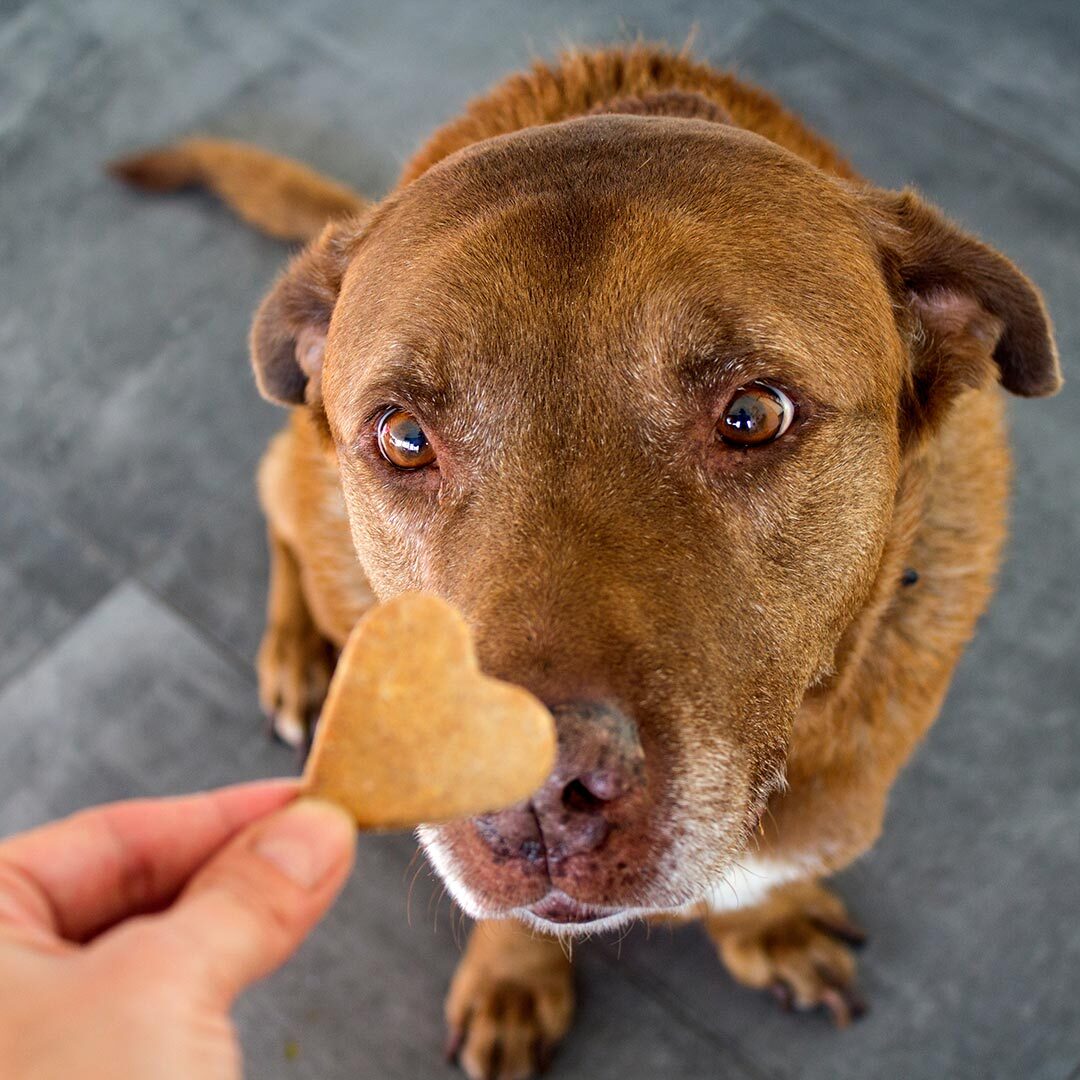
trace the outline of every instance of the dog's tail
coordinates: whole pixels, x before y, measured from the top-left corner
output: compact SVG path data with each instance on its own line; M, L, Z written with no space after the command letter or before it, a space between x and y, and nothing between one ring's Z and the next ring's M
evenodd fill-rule
M194 138L110 162L108 172L138 189L164 193L198 185L209 189L256 229L284 240L308 240L318 235L328 220L362 211L369 203L358 194L295 160L282 157L245 143L212 138Z

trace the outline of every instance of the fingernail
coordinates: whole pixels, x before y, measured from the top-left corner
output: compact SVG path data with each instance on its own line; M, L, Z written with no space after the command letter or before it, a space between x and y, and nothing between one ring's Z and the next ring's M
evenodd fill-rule
M356 828L351 818L340 808L326 801L309 798L300 798L266 822L254 845L255 853L273 865L292 881L304 889L313 889L346 857L355 841Z

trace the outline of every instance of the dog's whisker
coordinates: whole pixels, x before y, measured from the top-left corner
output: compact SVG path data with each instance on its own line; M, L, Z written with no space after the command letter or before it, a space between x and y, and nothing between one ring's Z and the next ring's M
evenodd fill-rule
M464 928L464 918L460 908L452 908L450 920L452 942L459 951L462 946L462 931Z
M442 902L447 894L447 890L445 884L440 882L438 891L433 894L432 898L429 902L429 917L431 913L431 905L434 904L434 909L433 928L435 933L438 934L439 924L439 918Z
M406 898L406 907L407 925L412 927L412 900L417 880L425 867L422 862L414 872L408 886Z

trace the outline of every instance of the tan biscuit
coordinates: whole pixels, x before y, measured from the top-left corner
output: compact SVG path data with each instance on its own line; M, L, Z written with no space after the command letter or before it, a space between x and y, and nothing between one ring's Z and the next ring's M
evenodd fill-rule
M348 639L332 681L305 774L306 791L344 805L365 829L404 828L497 810L527 797L543 782L554 764L556 744L554 722L548 710L526 690L485 676L479 671L466 622L456 610L435 596L409 592L371 611L359 622Z

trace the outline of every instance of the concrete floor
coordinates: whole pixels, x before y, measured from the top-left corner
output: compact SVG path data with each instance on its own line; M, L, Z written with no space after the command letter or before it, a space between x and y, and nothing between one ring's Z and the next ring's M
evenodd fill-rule
M698 0L670 3L384 3L326 0L251 3L0 0L0 725L0 832L16 830L98 801L292 771L292 755L264 739L251 665L261 626L267 556L251 483L256 459L282 417L254 393L244 343L250 312L286 254L200 196L145 200L106 181L100 167L109 156L196 130L244 137L303 158L377 196L419 139L499 76L568 42L663 37L678 43L697 24L697 52L768 86L843 147L862 172L886 185L914 184L958 219L1010 253L1045 289L1069 375L1080 344L1080 7L1056 0L941 2ZM769 1000L734 988L695 929L580 948L581 1019L555 1064L556 1077L923 1078L1080 1078L1080 584L1080 407L1073 387L1054 400L1013 404L1017 468L1013 539L998 598L960 669L939 724L895 791L884 840L840 881L840 889L873 936L860 968L872 1015L840 1035L819 1016L782 1016ZM455 917L422 870L408 906L414 844L403 838L366 840L348 893L296 960L241 1001L238 1017L253 1078L440 1078L441 996L459 950Z

